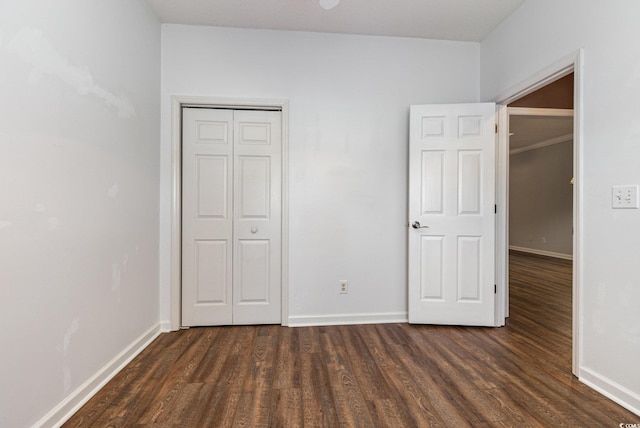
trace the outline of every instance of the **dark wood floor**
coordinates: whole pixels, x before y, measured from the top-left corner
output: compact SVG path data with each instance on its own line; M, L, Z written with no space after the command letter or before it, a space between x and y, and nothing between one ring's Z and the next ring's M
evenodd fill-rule
M221 427L227 426L274 427L352 427L464 427L525 426L617 427L621 423L640 423L640 417L632 414L579 382L571 373L571 266L569 262L514 253L511 257L511 316L505 328L469 328L399 324L291 328L276 326L256 326L196 328L161 335L63 426L70 427Z

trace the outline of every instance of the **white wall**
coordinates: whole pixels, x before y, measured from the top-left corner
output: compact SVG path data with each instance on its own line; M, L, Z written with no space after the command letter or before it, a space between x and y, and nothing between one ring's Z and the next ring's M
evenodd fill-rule
M509 172L509 245L537 253L570 258L572 254L573 192L573 187L570 181L573 175L573 147L572 140L536 149L517 153L510 155Z
M34 0L0 1L0 237L0 311L3 326L0 330L0 427L30 427L47 413L74 395L74 391L139 337L158 325L158 226L160 25L144 1L119 0L109 1L63 0L52 2Z
M290 99L290 314L293 322L304 322L315 316L318 323L330 315L343 320L354 320L367 313L380 320L406 318L407 149L409 105L424 103L473 102L478 100L479 52L477 43L444 42L409 39L276 31L243 30L163 24L162 73L161 243L161 319L169 320L169 280L171 95L182 95ZM349 280L349 295L338 295L338 282L341 278Z
M513 86L580 48L584 48L584 125L582 179L583 203L582 290L582 360L580 364L580 378L617 397L640 413L640 371L637 364L640 351L640 262L640 210L611 210L611 186L619 184L640 184L640 143L640 119L637 106L640 89L640 32L637 21L640 11L640 3L633 0L614 0L606 2L528 0L481 43L481 98L485 100L494 98Z

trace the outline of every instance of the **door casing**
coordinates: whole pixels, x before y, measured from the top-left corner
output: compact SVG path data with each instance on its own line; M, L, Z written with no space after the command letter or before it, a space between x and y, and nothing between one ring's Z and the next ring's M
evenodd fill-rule
M508 259L509 255L508 228L508 173L509 148L508 143L508 114L506 105L569 74L574 72L574 113L573 117L574 147L573 159L575 183L573 187L573 231L572 314L572 373L580 379L582 347L582 321L580 317L582 306L583 250L582 246L583 226L583 191L582 184L584 175L583 164L583 103L582 99L583 85L583 71L584 53L581 49L554 63L495 98L499 128L498 135L496 191L497 210L496 245L496 273L498 299L496 309L497 325L503 325L508 313Z
M289 269L289 263L288 172L288 126L289 104L287 99L260 99L182 96L176 95L171 98L172 109L171 114L171 207L170 266L170 331L180 330L181 324L181 212L182 165L181 156L181 138L182 133L181 112L184 106L194 106L212 108L278 110L282 112L282 234L281 277L281 325L288 326L289 309L288 305L289 287L288 275Z

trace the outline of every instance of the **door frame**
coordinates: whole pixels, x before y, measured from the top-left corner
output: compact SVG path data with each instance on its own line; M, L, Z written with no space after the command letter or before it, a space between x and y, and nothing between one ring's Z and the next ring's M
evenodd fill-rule
M281 172L282 176L282 204L281 305L281 325L287 326L289 314L288 298L289 294L289 231L288 156L289 149L288 140L289 130L288 126L289 110L289 103L287 99L264 99L173 95L171 99L171 217L170 254L170 329L174 331L181 328L181 277L182 270L181 237L182 217L181 219L182 199L182 108L187 106L211 108L269 110L278 110L282 112L282 146L281 150L282 160Z
M503 326L509 310L508 290L509 278L508 274L509 256L508 210L509 174L508 119L507 104L533 92L569 74L574 72L573 129L574 138L573 161L575 182L573 188L573 231L572 304L572 373L580 378L582 347L582 320L580 316L582 312L583 260L583 193L582 184L584 175L583 162L583 86L584 51L580 49L549 66L513 87L494 99L497 105L497 112L499 127L498 138L496 190L497 211L496 244L496 273L498 297L496 315L498 324Z

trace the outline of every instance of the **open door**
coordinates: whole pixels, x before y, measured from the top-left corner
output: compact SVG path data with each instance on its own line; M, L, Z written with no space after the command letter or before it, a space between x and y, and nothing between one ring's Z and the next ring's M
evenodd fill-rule
M410 119L409 184L409 323L481 326L495 326L495 144L495 103L476 104L425 105L411 106Z

